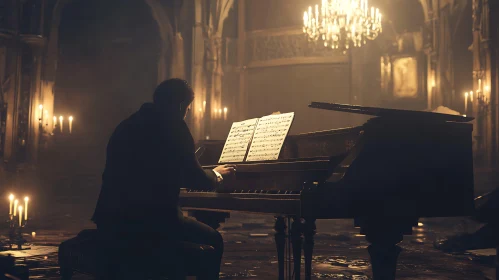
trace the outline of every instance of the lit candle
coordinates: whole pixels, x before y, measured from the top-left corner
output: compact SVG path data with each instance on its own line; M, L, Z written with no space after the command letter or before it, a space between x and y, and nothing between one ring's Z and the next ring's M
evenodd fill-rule
M374 19L374 10L375 12L374 7L371 7L371 19L375 20Z
M59 116L60 130L62 133L63 131L63 116Z
M490 87L489 86L485 86L484 88L485 92L489 92L490 91Z
M17 198L14 202L14 212L13 216L17 216L17 211L18 201Z
M206 110L206 101L203 101L203 109L202 109L204 113Z
M228 111L227 107L224 107L224 120L228 119L227 118L227 111Z
M27 222L28 218L28 207L29 197L26 196L24 199L25 203L25 210L24 214L25 216L24 218Z
M43 120L43 106L42 104L38 104L40 105L38 106L40 111L40 117L39 119L41 123Z
M15 195L11 194L9 196L9 215L12 215L12 208L13 204L14 196Z
M36 237L36 232L32 232L31 234L33 239L37 238Z
M468 92L465 92L465 113L467 113L468 99Z
M473 91L470 91L469 96L470 94L470 101L473 102Z
M222 109L219 109L218 111L218 115L221 119L222 115Z
M482 90L481 89L481 81L483 80L479 79L478 82L478 91Z
M70 116L69 119L69 132L71 135L72 131L72 128L73 116Z
M19 213L19 225L21 228L22 224L23 214L22 216L23 207L21 206L18 207Z
M55 116L53 116L53 128L54 130L57 124L57 117Z

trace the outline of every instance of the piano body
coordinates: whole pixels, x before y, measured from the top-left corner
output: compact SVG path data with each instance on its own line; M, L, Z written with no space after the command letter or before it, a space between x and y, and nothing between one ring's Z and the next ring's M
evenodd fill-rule
M420 217L441 217L470 215L474 209L473 195L472 130L471 118L434 113L375 108L314 102L309 107L371 115L375 116L362 126L287 136L278 161L237 163L237 172L234 180L224 182L220 188L212 192L189 190L181 191L180 205L198 219L216 228L233 211L274 214L276 218L275 237L279 262L279 278L284 280L284 249L287 236L292 240L295 278L300 279L300 260L303 246L305 261L305 278L310 279L316 219L335 219L352 218L371 244L368 249L370 254L374 279L395 279L396 262L400 249L396 244L402 240L404 235L411 234ZM225 141L201 141L197 156L204 168L214 168L217 164ZM286 234L285 216L293 219Z

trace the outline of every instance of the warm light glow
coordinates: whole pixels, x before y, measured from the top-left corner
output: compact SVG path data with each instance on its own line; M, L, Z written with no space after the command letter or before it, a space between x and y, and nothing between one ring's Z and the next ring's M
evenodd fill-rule
M418 221L418 226L421 227L424 225L423 223L419 222Z
M484 88L485 92L489 92L490 91L490 87L489 86L485 86Z
M12 207L13 209L13 204L14 196L15 195L11 194L9 196L9 215L12 215L13 210Z
M27 195L24 199L25 203L25 211L24 215L26 216L24 218L27 222L28 218L28 206L29 198Z
M461 116L466 117L468 115L463 115Z
M467 92L465 92L465 98L468 98L469 93Z
M353 47L361 47L368 40L374 40L382 31L382 16L378 8L371 7L369 12L368 0L322 0L321 5L310 6L303 14L303 31L311 41L316 42L320 40L323 41L325 47L329 47L333 49L349 49L353 42Z
M23 207L21 206L18 207L19 215L19 226L22 226L22 221L23 217L22 212L23 214Z
M43 110L43 105L41 103L39 106L40 111L41 110Z
M13 208L14 212L13 215L16 216L17 216L17 209L19 201L18 201L16 198L14 202L14 206Z
M227 113L228 110L227 107L224 107L223 111L224 109L224 113Z
M32 232L32 234L31 232L32 238L36 238L36 232Z
M69 133L72 134L72 128L73 116L69 116Z
M470 91L469 93L470 97L470 101L473 102L473 91Z
M60 130L61 134L63 131L63 116L59 116Z

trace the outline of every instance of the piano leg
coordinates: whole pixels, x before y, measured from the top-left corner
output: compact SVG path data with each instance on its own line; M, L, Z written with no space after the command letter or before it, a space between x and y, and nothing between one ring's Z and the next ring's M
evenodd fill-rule
M275 217L275 241L277 250L278 262L279 280L284 280L284 260L286 236L285 230L286 232L286 225L284 217L280 216L276 216L278 217Z
M495 270L496 274L496 280L499 280L499 245L497 245L496 250L496 256L495 263L496 261L495 265L496 271Z
M302 240L302 225L301 218L299 218L295 217L292 224L291 232L292 246L293 250L294 270L295 280L300 280L301 270L301 262Z
M396 245L403 240L404 234L412 234L412 227L417 224L417 218L393 218L389 219L377 218L371 218L356 218L355 221L356 226L361 226L361 233L366 235L366 240L371 244L368 248L371 260L373 280L395 280L397 260L402 248Z
M379 238L377 237L367 235L367 240L372 244L368 247L368 251L370 255L373 275L373 280L395 280L397 261L399 255L402 249L396 245L403 239L403 235Z
M314 246L314 237L316 233L316 226L315 221L317 220L313 218L304 219L306 220L303 226L304 241L303 250L304 248L305 266L305 280L311 280L312 268L312 258Z

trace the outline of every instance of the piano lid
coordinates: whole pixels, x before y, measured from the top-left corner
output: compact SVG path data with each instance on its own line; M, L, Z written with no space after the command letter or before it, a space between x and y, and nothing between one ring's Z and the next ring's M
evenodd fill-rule
M374 107L367 107L354 105L318 102L313 102L308 106L312 108L337 111L376 116L378 117L396 119L422 119L435 121L464 122L468 122L473 120L473 117L467 117L459 115L453 115L440 113L421 111L382 108Z

